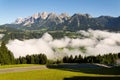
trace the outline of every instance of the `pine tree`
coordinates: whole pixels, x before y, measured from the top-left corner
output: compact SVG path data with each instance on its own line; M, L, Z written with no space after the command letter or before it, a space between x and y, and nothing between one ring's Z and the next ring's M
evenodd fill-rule
M28 55L26 56L27 64L29 64L31 63L31 56Z
M1 65L6 64L13 64L15 60L14 61L14 56L12 52L10 51L9 51L4 42L2 42L0 48L0 63Z
M42 56L41 59L41 64L46 64L47 62L47 56L44 54L40 55Z
M30 58L31 58L30 62L31 64L35 64L34 55L31 55Z

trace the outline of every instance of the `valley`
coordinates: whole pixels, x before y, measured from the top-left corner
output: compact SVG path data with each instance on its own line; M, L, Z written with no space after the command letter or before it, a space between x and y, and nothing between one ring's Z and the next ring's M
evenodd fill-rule
M0 0L0 80L120 80L120 14L120 0L74 0L76 1L70 0L63 0L65 1L57 0L51 0L53 1L47 0Z

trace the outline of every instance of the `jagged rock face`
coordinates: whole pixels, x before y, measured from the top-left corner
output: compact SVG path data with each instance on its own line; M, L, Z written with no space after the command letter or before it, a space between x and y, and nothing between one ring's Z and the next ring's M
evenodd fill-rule
M43 19L46 19L48 17L48 13L46 12L42 12L44 13L40 13L40 17Z
M33 14L32 17L36 19L39 17L39 13L35 13L37 14Z
M39 20L44 20L52 22L55 22L57 25L57 23L61 23L65 21L63 21L64 18L67 19L68 15L64 13L60 14L62 15L58 15L54 13L41 12L43 13L38 13L34 14L30 17L24 18L19 18L13 23L18 24L22 24L24 26L30 25L34 23L38 23L42 21Z
M24 20L23 18L17 18L14 23L16 24L20 24L25 21Z
M101 29L114 30L112 29L116 30L120 30L120 17L116 17L104 16L97 17L95 18L88 14L84 14L76 13L71 16L70 17L67 13L55 14L57 13L53 13L41 12L43 13L39 13L33 14L33 15L26 18L19 18L14 22L15 23L11 25L13 26L14 24L14 28L17 24L17 26L21 26L23 28L27 29L26 27L32 28L32 29L36 29L47 28L49 31L49 29L52 30L60 30L58 29L62 30L64 29L66 30L75 31L83 29L85 30L89 28L94 29ZM35 27L36 27L38 28L33 28Z
M40 25L44 23L45 24L53 22L52 23L58 24L64 22L64 20L67 20L69 16L67 13L63 13L59 15L58 15L54 13L41 12L43 13L38 13L34 14L30 17L24 18L19 18L13 23L18 24L22 24L23 26L27 26L32 24L39 23ZM43 21L44 19L44 22ZM42 23L41 24L41 22L42 22Z

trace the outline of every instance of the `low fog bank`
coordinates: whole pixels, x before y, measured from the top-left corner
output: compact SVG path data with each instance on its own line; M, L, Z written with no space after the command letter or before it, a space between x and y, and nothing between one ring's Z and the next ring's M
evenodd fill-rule
M81 54L83 56L95 55L102 54L100 55L111 53L116 53L120 52L120 33L109 32L105 31L96 30L92 30L88 29L90 30L86 31L81 30L77 33L80 33L82 36L80 38L76 38L76 39L66 37L59 39L53 39L53 38L50 34L46 33L40 38L38 39L32 39L21 41L16 39L14 40L10 40L8 44L7 45L8 49L12 51L14 54L17 59L20 56L24 56L28 54L37 54L42 53L46 54L49 59L53 59L62 58L64 56L74 55L73 56Z

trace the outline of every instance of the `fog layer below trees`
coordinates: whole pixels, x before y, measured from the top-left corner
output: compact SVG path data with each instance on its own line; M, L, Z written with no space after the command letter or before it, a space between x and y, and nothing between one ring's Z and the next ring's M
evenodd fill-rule
M16 39L14 40L10 40L8 44L7 45L8 49L12 52L17 59L20 56L26 56L27 54L31 55L32 54L38 54L43 53L49 58L47 59L52 59L63 58L65 56L73 55L73 56L81 54L82 56L97 55L102 54L100 55L111 53L119 53L120 51L120 33L110 32L106 31L94 30L89 29L88 31L84 31L82 30L76 33L80 33L81 34L79 38L70 38L65 36L64 38L58 39L53 39L53 38L49 33L45 33L41 38L37 39L32 39L21 41Z

